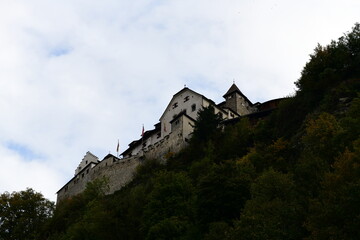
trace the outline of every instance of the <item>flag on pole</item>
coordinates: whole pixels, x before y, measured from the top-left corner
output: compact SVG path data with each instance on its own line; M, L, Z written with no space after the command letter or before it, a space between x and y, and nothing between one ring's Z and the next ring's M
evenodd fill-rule
M143 138L144 134L144 124L142 128L142 133L141 135Z
M117 153L119 153L119 140L118 138L117 150L116 148Z

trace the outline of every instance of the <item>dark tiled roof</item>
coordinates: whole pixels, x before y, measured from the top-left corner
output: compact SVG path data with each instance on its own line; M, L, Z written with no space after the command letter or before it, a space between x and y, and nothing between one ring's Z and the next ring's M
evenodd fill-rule
M242 95L243 95L239 89L234 82L231 87L229 89L225 94L223 97L227 97L226 96L231 94L235 92L237 92L241 94Z
M277 108L281 102L287 99L288 98L277 98L279 99L274 99L264 102L260 104L259 103L257 107L259 111L263 111L275 108Z
M231 87L229 89L223 96L225 98L229 95L235 92L239 93L242 97L252 105L253 105L251 101L242 93L236 85L234 82Z
M104 160L108 158L112 158L111 157L118 159L119 161L120 159L112 154L108 153L110 154L108 154L102 159Z

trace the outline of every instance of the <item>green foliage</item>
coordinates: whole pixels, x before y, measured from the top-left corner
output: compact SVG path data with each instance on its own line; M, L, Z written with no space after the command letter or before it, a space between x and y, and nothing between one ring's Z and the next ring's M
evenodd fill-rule
M242 118L238 123L233 126L228 126L225 130L222 136L219 140L217 144L217 150L216 152L219 157L223 159L234 159L242 156L246 154L249 148L253 146L253 141L254 129L247 118Z
M198 194L197 201L198 217L201 222L206 224L211 222L224 221L238 217L238 216L246 201L246 200L250 198L250 184L254 176L254 169L251 164L241 163L237 163L233 161L227 161L218 165L214 164L210 170L198 181Z
M27 190L23 191L10 193L6 192L0 195L0 240L16 240L20 239L27 240L38 239L42 236L46 222L52 216L54 208L54 203L44 198L42 194L28 188Z
M343 130L344 130L342 135L340 136L343 141L343 146L349 146L352 141L356 140L359 135L360 137L360 93L358 93L359 95L351 101L350 106L347 112L344 117L340 119L339 123Z
M271 144L260 144L250 150L244 158L248 159L256 168L257 172L261 172L271 167L275 169L283 172L287 172L292 166L292 158L293 152L291 148L290 143L282 138L274 140Z
M187 236L191 236L189 232L191 228L189 221L180 218L175 216L171 216L173 217L163 219L152 226L149 230L148 235L146 239L149 240L155 240L182 239L192 239L187 237Z
M144 212L146 221L145 225L150 226L157 223L162 220L170 217L175 216L186 219L191 219L194 213L193 210L194 197L193 192L193 187L190 178L186 174L182 173L178 173L163 171L158 173L154 180L154 185L152 190L148 198L148 202L146 206Z
M302 141L304 145L304 152L309 154L318 156L326 160L331 164L336 156L336 155L339 150L339 145L337 139L342 130L336 119L333 115L326 113L322 113L315 119L311 119L308 121L306 123L305 135L303 136Z
M153 176L159 171L164 168L164 167L160 162L155 159L148 159L142 164L137 167L136 175L135 178L138 182L139 181L145 180Z
M315 118L311 118L305 122L305 127L306 125L305 133L302 138L303 150L295 167L294 171L296 180L303 195L316 196L320 188L320 183L323 179L325 174L331 170L331 166L337 156L341 150L340 149L341 144L339 143L338 138L342 133L342 129L333 115L326 113L322 113Z
M311 201L310 212L306 226L311 233L310 239L360 239L360 233L359 227L360 221L360 212L358 207L360 203L360 138L353 145L354 151L347 150L334 162L334 171L326 173L324 180L321 182L322 188L318 197Z
M299 90L311 98L311 100L320 100L326 90L335 86L341 82L351 78L358 78L360 75L359 65L360 67L360 24L356 24L351 32L342 37L337 41L332 41L330 45L323 47L319 45L315 48L315 53L310 56L311 58L302 71L302 75L297 84Z
M144 228L147 229L148 233L147 239L177 239L184 235L189 234L192 220L194 219L194 190L190 179L186 174L163 171L158 173L154 180L154 187L148 197L148 202L145 207L144 212Z
M239 220L235 222L234 230L230 234L230 239L272 239L276 240L283 239L301 239L303 235L303 230L301 225L302 219L301 209L296 200L296 192L295 185L290 175L282 174L271 169L263 173L252 185L251 192L252 198L247 201Z
M197 120L195 123L194 127L193 136L191 140L193 142L199 144L201 143L205 143L217 134L219 131L218 127L219 127L221 121L221 117L219 115L215 114L215 110L213 106L210 105L209 107L206 107L200 110L199 109Z
M204 236L204 240L211 240L226 239L228 234L228 231L230 231L230 227L228 223L224 222L214 222L209 225L209 229L208 233Z
M90 201L92 200L101 198L105 196L105 195L109 190L110 189L109 184L109 179L105 177L101 178L99 178L87 183L84 193L83 193L85 200Z

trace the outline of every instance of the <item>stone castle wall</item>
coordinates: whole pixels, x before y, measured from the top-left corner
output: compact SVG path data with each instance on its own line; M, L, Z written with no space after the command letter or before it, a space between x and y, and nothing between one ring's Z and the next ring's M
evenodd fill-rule
M106 194L111 194L120 189L127 184L132 181L137 168L145 159L158 159L161 163L166 163L166 156L180 151L186 144L183 137L182 127L175 127L173 131L160 141L143 149L138 155L120 159L113 157L109 157L94 165L89 165L82 170L61 189L58 191L57 202L67 198L69 198L84 191L88 182L104 177L109 180L109 190ZM180 124L183 124L182 120Z
M135 173L137 167L141 162L140 156L135 156L127 158L120 159L113 157L105 159L96 165L92 167L90 165L82 170L82 171L68 182L63 188L58 191L57 196L57 202L69 198L78 194L84 191L87 183L99 178L106 177L109 181L109 190L106 194L111 194L120 189L132 180Z
M137 156L121 159L105 166L95 167L93 174L93 180L103 177L106 177L109 181L109 191L105 194L111 194L120 189L127 184L132 181L133 178L136 171L137 166L141 165L142 160ZM112 160L110 158L106 160Z
M152 145L145 149L144 150L144 157L147 159L157 159L164 164L166 160L166 156L178 152L185 146L186 142L184 142L182 132L178 131L175 131L166 136L160 141Z

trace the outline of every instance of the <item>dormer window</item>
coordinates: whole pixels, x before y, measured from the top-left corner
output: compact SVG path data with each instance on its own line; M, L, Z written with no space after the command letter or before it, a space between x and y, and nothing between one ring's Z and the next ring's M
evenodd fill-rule
M189 100L189 96L187 96L184 98L184 102L187 102Z
M177 106L178 108L178 103L177 102L173 104L172 108L175 109Z

